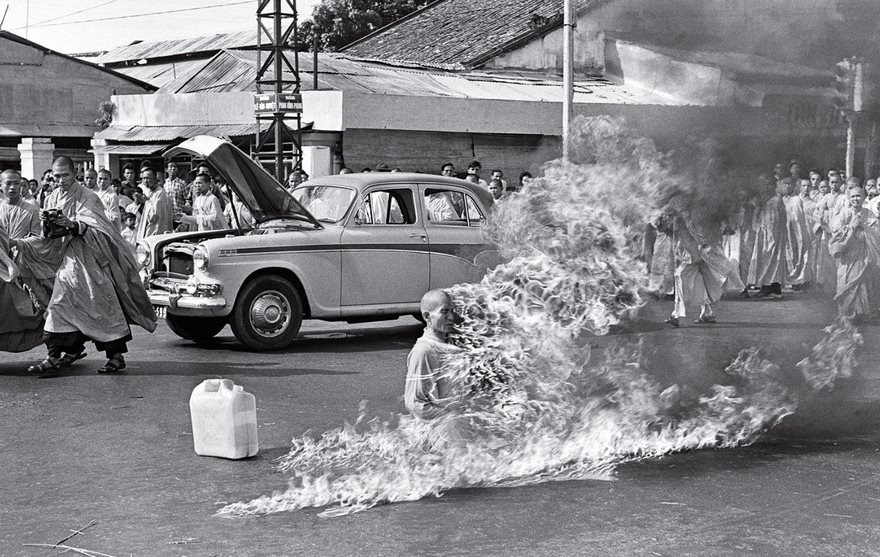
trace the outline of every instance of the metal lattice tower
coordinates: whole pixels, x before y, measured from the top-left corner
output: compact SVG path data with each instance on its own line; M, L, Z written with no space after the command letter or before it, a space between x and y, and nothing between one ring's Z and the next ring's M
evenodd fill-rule
M257 43L257 67L255 105L257 123L256 146L252 155L262 164L272 156L275 177L279 182L284 183L285 155L289 154L293 169L301 168L302 161L301 138L301 123L302 103L300 89L299 62L297 50L288 45L297 43L297 13L295 0L258 0L257 21L258 30ZM284 144L292 144L292 149L285 154ZM264 122L270 122L268 128L261 132Z

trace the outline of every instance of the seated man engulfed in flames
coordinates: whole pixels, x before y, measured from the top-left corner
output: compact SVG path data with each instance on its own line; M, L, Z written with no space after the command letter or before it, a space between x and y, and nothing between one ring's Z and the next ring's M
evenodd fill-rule
M416 342L407 359L407 374L404 398L404 402L407 408L416 419L427 422L438 422L454 413L459 406L458 397L452 392L450 381L442 373L442 358L446 355L459 352L461 349L447 342L447 335L453 331L460 318L454 311L451 297L445 291L438 289L427 292L422 298L420 308L421 314L426 324L424 333ZM460 437L455 419L445 420L443 426L437 427L431 442L436 446Z

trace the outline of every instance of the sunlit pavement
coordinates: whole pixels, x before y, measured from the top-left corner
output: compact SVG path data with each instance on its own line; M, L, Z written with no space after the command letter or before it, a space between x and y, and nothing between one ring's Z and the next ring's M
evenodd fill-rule
M226 329L213 345L199 346L178 339L162 324L154 336L136 332L125 375L106 376L93 373L104 362L94 351L68 376L44 381L30 377L22 369L43 356L39 349L26 354L3 354L0 363L0 494L0 555L47 555L57 551L23 544L54 543L91 524L65 544L114 555L469 554L671 555L740 554L870 554L880 549L880 423L880 325L864 325L861 374L807 400L800 411L752 447L690 452L622 466L615 482L557 482L522 488L457 490L426 501L387 505L347 517L322 519L314 508L254 519L225 520L211 517L220 505L285 489L287 477L272 471L272 460L286 453L290 438L307 430L321 431L355 418L359 400L368 399L372 413L382 416L401 411L405 356L421 329L415 319L363 325L306 323L304 338L286 352L256 354L242 351ZM676 330L662 323L672 302L654 302L621 340L639 340L654 373L698 389L715 381L739 349L756 344L791 377L796 363L820 337L833 312L833 303L798 292L781 301L729 300L720 304L718 325L695 325L691 316ZM257 396L261 454L241 462L199 457L193 453L188 401L191 390L204 378L229 377Z

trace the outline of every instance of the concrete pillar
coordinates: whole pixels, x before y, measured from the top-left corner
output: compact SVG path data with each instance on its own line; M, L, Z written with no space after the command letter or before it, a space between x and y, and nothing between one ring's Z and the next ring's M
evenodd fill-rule
M306 146L302 148L302 167L308 174L311 178L333 174L333 158L331 148L326 146Z
M94 162L94 168L97 170L105 169L111 172L112 176L121 179L121 171L119 167L119 155L105 152L100 152L102 147L106 147L108 141L101 139L92 139L91 144L93 148Z
M22 138L22 142L17 146L20 154L22 174L25 177L39 180L45 170L50 169L53 161L55 148L50 138Z

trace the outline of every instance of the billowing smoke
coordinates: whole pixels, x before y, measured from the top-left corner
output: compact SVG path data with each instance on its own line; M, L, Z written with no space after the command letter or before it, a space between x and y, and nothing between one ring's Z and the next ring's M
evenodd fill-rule
M567 479L611 479L620 463L691 449L747 444L791 413L806 394L852 372L858 333L845 321L829 327L821 345L799 365L805 379L801 388L782 384L780 368L757 348L744 348L724 370L711 370L725 379L700 393L667 380L650 366L637 335L612 335L597 349L590 349L596 340L632 320L644 303L641 294L647 279L644 265L637 260L645 219L675 197L710 214L726 212L723 180L710 181L710 195L699 194L702 179L713 178L711 149L682 166L610 118L579 119L580 132L572 164L548 163L544 174L521 193L497 204L488 233L507 259L477 284L461 284L449 290L464 321L450 341L463 350L446 358L444 368L462 399L460 411L426 424L403 415L389 421L361 419L315 437L308 435L293 439L291 452L279 460L278 470L293 474L286 491L222 508L220 516L244 516L311 507L328 507L321 516L334 516L359 511L383 503L414 500L459 487L508 486Z

